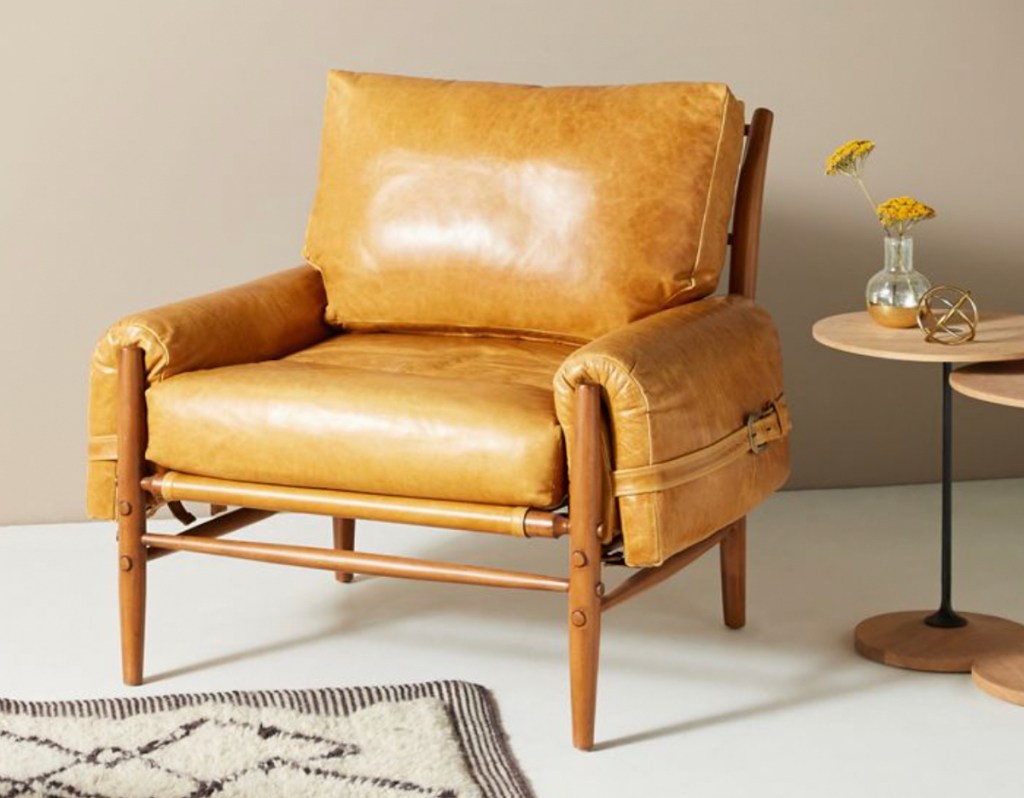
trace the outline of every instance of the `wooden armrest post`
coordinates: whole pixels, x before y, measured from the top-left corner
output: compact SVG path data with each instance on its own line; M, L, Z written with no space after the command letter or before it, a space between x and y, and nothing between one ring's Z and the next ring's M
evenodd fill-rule
M593 747L603 587L601 553L603 464L600 433L601 417L601 388L593 384L583 384L577 390L570 472L569 524L570 549L569 576L569 625L570 677L574 746L582 750L588 750Z
M142 484L146 438L145 379L144 354L142 348L132 346L121 349L119 356L117 419L118 441L116 472L116 507L118 530L119 595L123 682L128 685L142 684L145 621L147 553L141 539L146 531L146 507Z

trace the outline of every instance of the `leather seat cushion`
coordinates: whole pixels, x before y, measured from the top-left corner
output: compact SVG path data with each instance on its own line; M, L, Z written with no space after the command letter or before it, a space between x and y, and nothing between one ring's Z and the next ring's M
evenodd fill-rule
M544 507L560 504L566 492L565 446L553 403L553 376L573 347L558 343L494 338L382 334L342 334L283 359L180 374L152 385L147 393L149 432L147 459L169 469L225 479L416 497Z

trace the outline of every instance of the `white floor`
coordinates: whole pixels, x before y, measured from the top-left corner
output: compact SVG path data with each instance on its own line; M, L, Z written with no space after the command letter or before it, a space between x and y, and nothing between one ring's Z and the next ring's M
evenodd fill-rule
M853 653L850 631L858 620L878 612L929 607L937 601L938 488L914 487L778 494L751 518L749 625L740 633L720 625L716 556L709 556L668 583L611 612L605 619L598 715L599 751L576 753L569 744L564 606L560 596L367 578L339 586L329 574L182 554L154 563L151 569L147 685L130 691L119 686L113 531L110 523L0 528L0 696L35 699L252 688L335 686L458 678L484 684L496 692L513 745L540 798L564 796L815 796L987 796L1023 796L1024 708L999 702L974 689L968 676L915 673L872 664ZM962 609L1024 619L1024 481L959 484L956 489L956 604ZM359 526L358 543L378 551L560 572L565 542L515 540L366 523ZM330 541L329 521L310 517L279 516L242 534L320 546Z

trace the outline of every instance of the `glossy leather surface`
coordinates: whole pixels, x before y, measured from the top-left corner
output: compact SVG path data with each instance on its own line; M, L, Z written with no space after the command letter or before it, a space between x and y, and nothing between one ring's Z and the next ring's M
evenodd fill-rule
M300 266L239 286L128 316L110 328L96 346L91 365L89 417L90 454L87 493L87 511L92 518L112 518L114 501L114 463L112 457L116 423L117 357L121 347L135 345L144 349L147 378L150 384L184 372L275 358L300 350L326 338L331 332L322 320L326 300L320 275L308 266Z
M225 479L436 499L544 507L560 504L566 491L564 444L553 401L552 377L572 348L560 343L454 336L354 333L338 336L283 359L184 374L157 383L148 390L149 446L146 458L170 469Z
M625 469L664 463L707 446L743 427L748 414L758 412L782 393L782 363L778 335L767 312L745 299L733 296L708 298L660 313L627 326L576 350L566 360L555 379L556 405L567 440L571 440L573 399L576 387L586 381L602 385L611 420L612 468ZM784 483L789 473L788 438L770 444L759 454L749 454L697 480L662 491L619 497L618 508L628 565L653 566L742 516Z
M506 510L553 506L564 499L574 393L584 381L600 384L606 404L607 486L619 475L655 474L658 479L608 501L605 536L621 528L628 565L654 566L742 516L784 482L790 468L785 436L685 482L671 477L690 453L706 451L783 393L778 336L766 312L738 297L707 298L719 279L743 137L742 107L721 83L554 88L434 81L335 72L329 78L319 185L304 250L311 264L232 289L128 317L112 328L97 347L91 375L89 513L98 518L113 517L117 350L134 344L145 350L150 465L189 473L192 480L300 487L292 499L314 506L319 488L447 502L501 505Z
M712 293L720 275L743 136L743 107L721 83L667 83L632 86L547 88L502 84L446 81L334 72L329 74L319 184L307 232L305 255L325 276L330 323L350 329L481 330L513 336L586 341L658 311Z

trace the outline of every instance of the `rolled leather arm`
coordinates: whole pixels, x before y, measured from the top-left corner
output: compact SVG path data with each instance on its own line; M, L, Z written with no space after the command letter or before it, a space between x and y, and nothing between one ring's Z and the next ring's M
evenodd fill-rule
M113 518L114 491L113 486L116 445L116 397L118 353L122 347L134 345L144 349L147 385L184 372L283 357L325 339L331 331L323 320L326 300L321 276L310 266L299 266L235 287L128 316L111 327L97 345L91 362L89 418L89 467L86 505L91 518Z
M652 566L740 517L784 481L788 473L788 447L783 439L789 428L783 393L781 352L777 333L768 313L744 297L712 297L659 312L599 338L570 354L555 377L556 410L567 441L572 441L574 393L581 383L602 385L609 417L610 457L628 564ZM746 443L748 419L761 419L749 427L756 444L772 441L758 457L739 458L734 444Z

